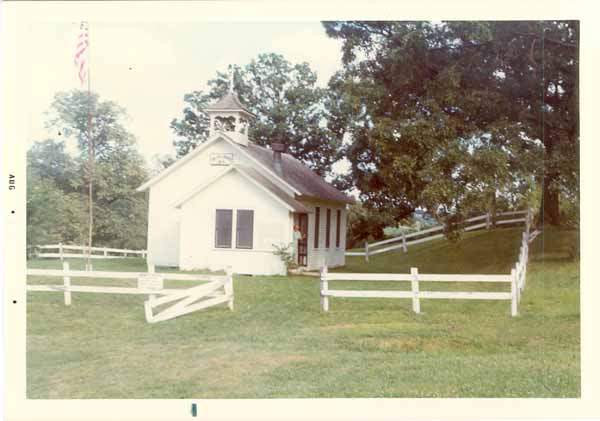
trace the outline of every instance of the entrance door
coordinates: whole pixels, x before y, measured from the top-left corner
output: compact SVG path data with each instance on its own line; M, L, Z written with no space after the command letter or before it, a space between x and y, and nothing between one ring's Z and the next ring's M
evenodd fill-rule
M307 266L307 249L308 240L307 242L308 224L308 214L298 214L298 224L300 228L301 237L298 241L297 247L298 253L298 262L297 262L299 266Z

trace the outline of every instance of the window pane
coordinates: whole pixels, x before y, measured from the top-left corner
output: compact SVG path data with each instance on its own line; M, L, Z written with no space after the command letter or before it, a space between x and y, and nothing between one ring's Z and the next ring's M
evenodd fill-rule
M237 210L237 223L236 248L253 248L253 220L254 210Z
M218 209L216 211L215 236L215 247L222 248L231 248L232 242L232 210Z
M320 208L316 206L315 211L315 227L314 244L314 248L318 248L319 246L319 234L320 226L319 228L320 222Z

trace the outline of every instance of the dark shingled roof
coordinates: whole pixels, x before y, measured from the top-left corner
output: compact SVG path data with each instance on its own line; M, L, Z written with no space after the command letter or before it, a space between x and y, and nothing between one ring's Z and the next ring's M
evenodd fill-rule
M281 200L287 204L297 212L304 213L310 212L310 210L301 203L296 200L260 173L253 168L244 166L240 169L247 173L251 177L270 191Z
M255 115L245 107L235 93L229 92L221 98L214 104L205 108L205 110L209 111L230 110L242 110L250 114Z
M273 151L264 147L249 142L245 150L257 160L275 173L279 175L288 183L300 192L302 196L325 200L350 204L354 203L354 199L347 196L328 183L321 177L315 173L302 163L290 155L282 152L281 166L282 174L278 173L273 164Z

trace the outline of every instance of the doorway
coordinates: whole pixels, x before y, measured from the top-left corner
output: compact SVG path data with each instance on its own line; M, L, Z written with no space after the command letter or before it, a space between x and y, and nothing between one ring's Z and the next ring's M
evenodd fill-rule
M307 266L307 255L308 249L307 245L308 243L307 237L308 229L308 215L304 213L302 214L297 214L297 218L296 222L300 228L301 238L296 241L298 241L297 248L297 264L300 266Z

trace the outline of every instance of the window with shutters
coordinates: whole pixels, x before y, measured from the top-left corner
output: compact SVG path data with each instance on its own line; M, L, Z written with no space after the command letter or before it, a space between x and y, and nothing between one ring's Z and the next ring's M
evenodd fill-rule
M330 248L330 240L331 220L331 209L328 208L326 212L326 233L325 244L325 248Z
M336 248L338 248L340 247L340 243L341 223L341 210L337 210L336 219Z
M230 209L216 209L215 230L215 248L231 248L232 244L232 219L233 211Z
M237 210L236 229L236 248L251 249L253 248L253 230L254 210Z
M319 246L319 241L320 221L320 208L316 206L315 211L315 223L314 228L315 226L314 237L314 248L318 248Z

